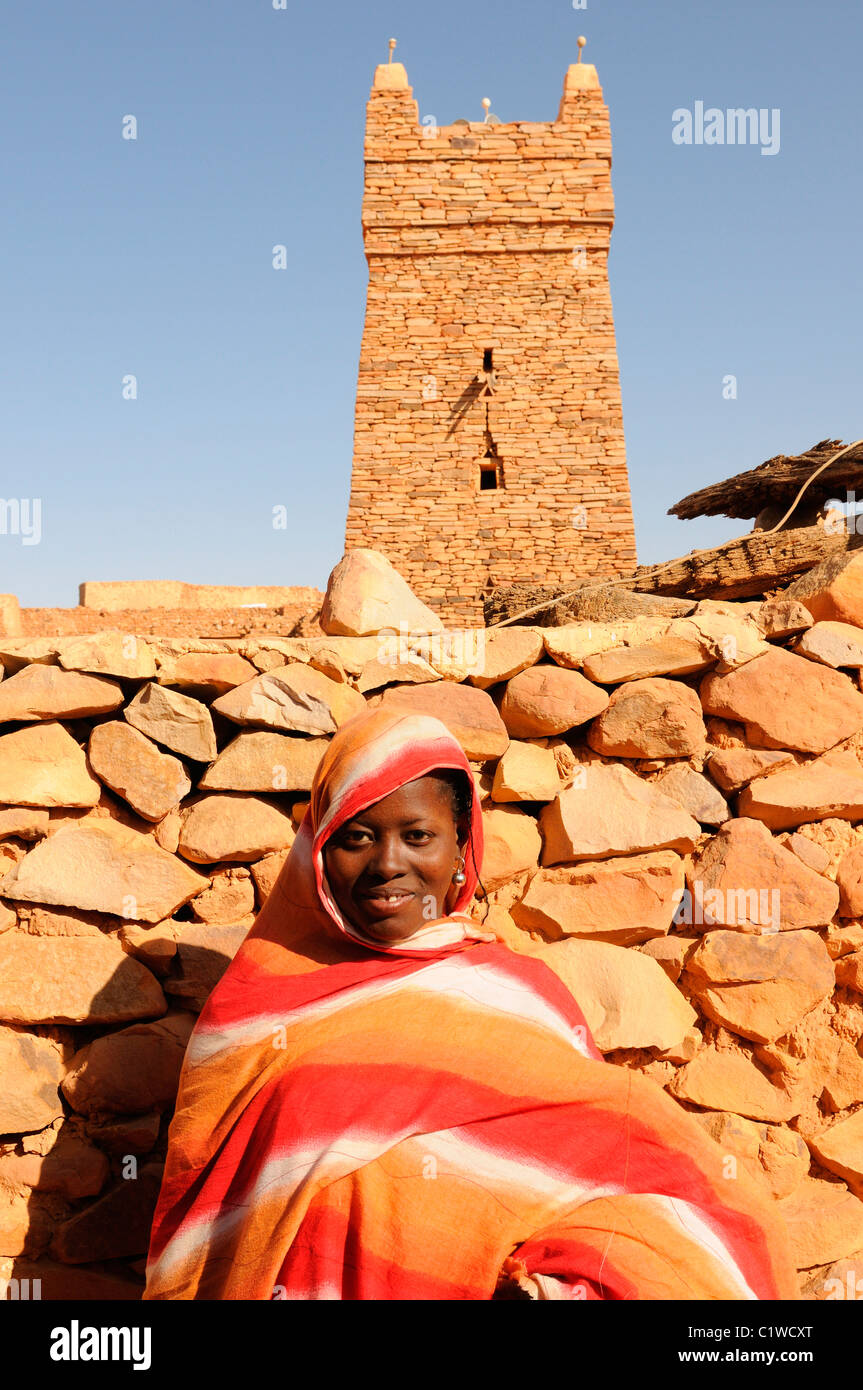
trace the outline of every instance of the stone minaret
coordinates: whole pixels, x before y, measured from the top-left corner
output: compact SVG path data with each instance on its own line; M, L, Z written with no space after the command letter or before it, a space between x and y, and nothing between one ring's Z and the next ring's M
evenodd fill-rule
M362 222L369 281L358 377L352 481L345 548L372 547L385 553L422 599L449 623L482 624L482 593L499 583L534 582L570 588L582 578L628 575L637 563L607 262L613 215L609 118L595 68L579 58L567 71L556 121L497 123L494 118L441 126L420 114L402 63L378 65L367 108Z

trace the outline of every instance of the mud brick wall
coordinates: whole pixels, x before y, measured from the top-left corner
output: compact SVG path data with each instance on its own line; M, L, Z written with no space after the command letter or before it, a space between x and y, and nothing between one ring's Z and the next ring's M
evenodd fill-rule
M402 65L379 66L367 108L362 226L370 277L359 367L352 479L345 548L372 547L386 554L420 598L449 622L482 623L481 593L499 583L537 579L569 588L573 577L631 574L636 558L607 260L613 217L609 116L594 67L583 63L570 66L556 122L423 124ZM492 395L476 379L489 349L495 378ZM490 463L499 479L497 488L480 488L481 463Z
M474 908L516 950L537 953L570 984L609 1064L642 1071L697 1117L722 1148L730 1183L749 1172L787 1221L806 1297L843 1298L863 1274L863 698L863 631L851 622L816 621L800 601L779 598L763 603L699 603L687 618L442 634L416 639L329 637L203 641L145 638L114 630L77 638L0 638L0 1149L0 1278L40 1280L42 1298L137 1298L183 1050L196 1015L266 899L300 823L315 766L336 727L369 702L395 702L443 717L465 748L481 785L487 844L482 880L489 897Z

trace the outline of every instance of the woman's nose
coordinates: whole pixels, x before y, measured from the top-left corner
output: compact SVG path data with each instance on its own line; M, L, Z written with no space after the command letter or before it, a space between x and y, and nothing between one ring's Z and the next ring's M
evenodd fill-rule
M366 866L368 872L385 880L395 877L404 872L405 866L404 849L398 836L383 835L376 840L371 850Z

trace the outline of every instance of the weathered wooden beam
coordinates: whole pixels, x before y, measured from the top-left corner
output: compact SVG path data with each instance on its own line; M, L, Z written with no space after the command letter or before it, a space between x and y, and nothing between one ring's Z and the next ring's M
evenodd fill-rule
M689 494L669 508L668 514L684 519L720 514L741 519L754 518L767 506L787 508L812 473L833 454L844 448L841 440L823 440L800 456L776 456L757 467ZM863 445L852 450L822 472L809 486L801 499L799 507L808 511L847 489L863 491Z
M558 596L568 590L542 585L499 586L484 598L485 622L488 627L545 601L548 607L519 621L538 626L557 626L584 619L599 621L663 612L672 617L689 610L699 598L732 599L754 598L785 586L829 556L863 546L863 535L844 530L835 536L814 525L770 534L755 532L715 548L693 552L673 560L657 574L650 573L656 566L640 566L631 578L608 587L601 579L576 581L584 591L564 600Z
M664 595L686 595L693 598L750 598L784 586L828 556L861 545L863 536L850 533L847 529L835 535L826 533L821 527L813 526L772 533L753 532L715 549L692 552L671 562L661 573L649 576L641 566L635 573L636 592Z

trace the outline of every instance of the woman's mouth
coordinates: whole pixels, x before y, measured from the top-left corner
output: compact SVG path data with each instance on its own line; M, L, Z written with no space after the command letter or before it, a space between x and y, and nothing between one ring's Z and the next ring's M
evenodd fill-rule
M378 917L386 917L391 916L398 912L414 898L414 893L407 891L397 890L376 890L362 894L361 899L364 907L369 914Z

